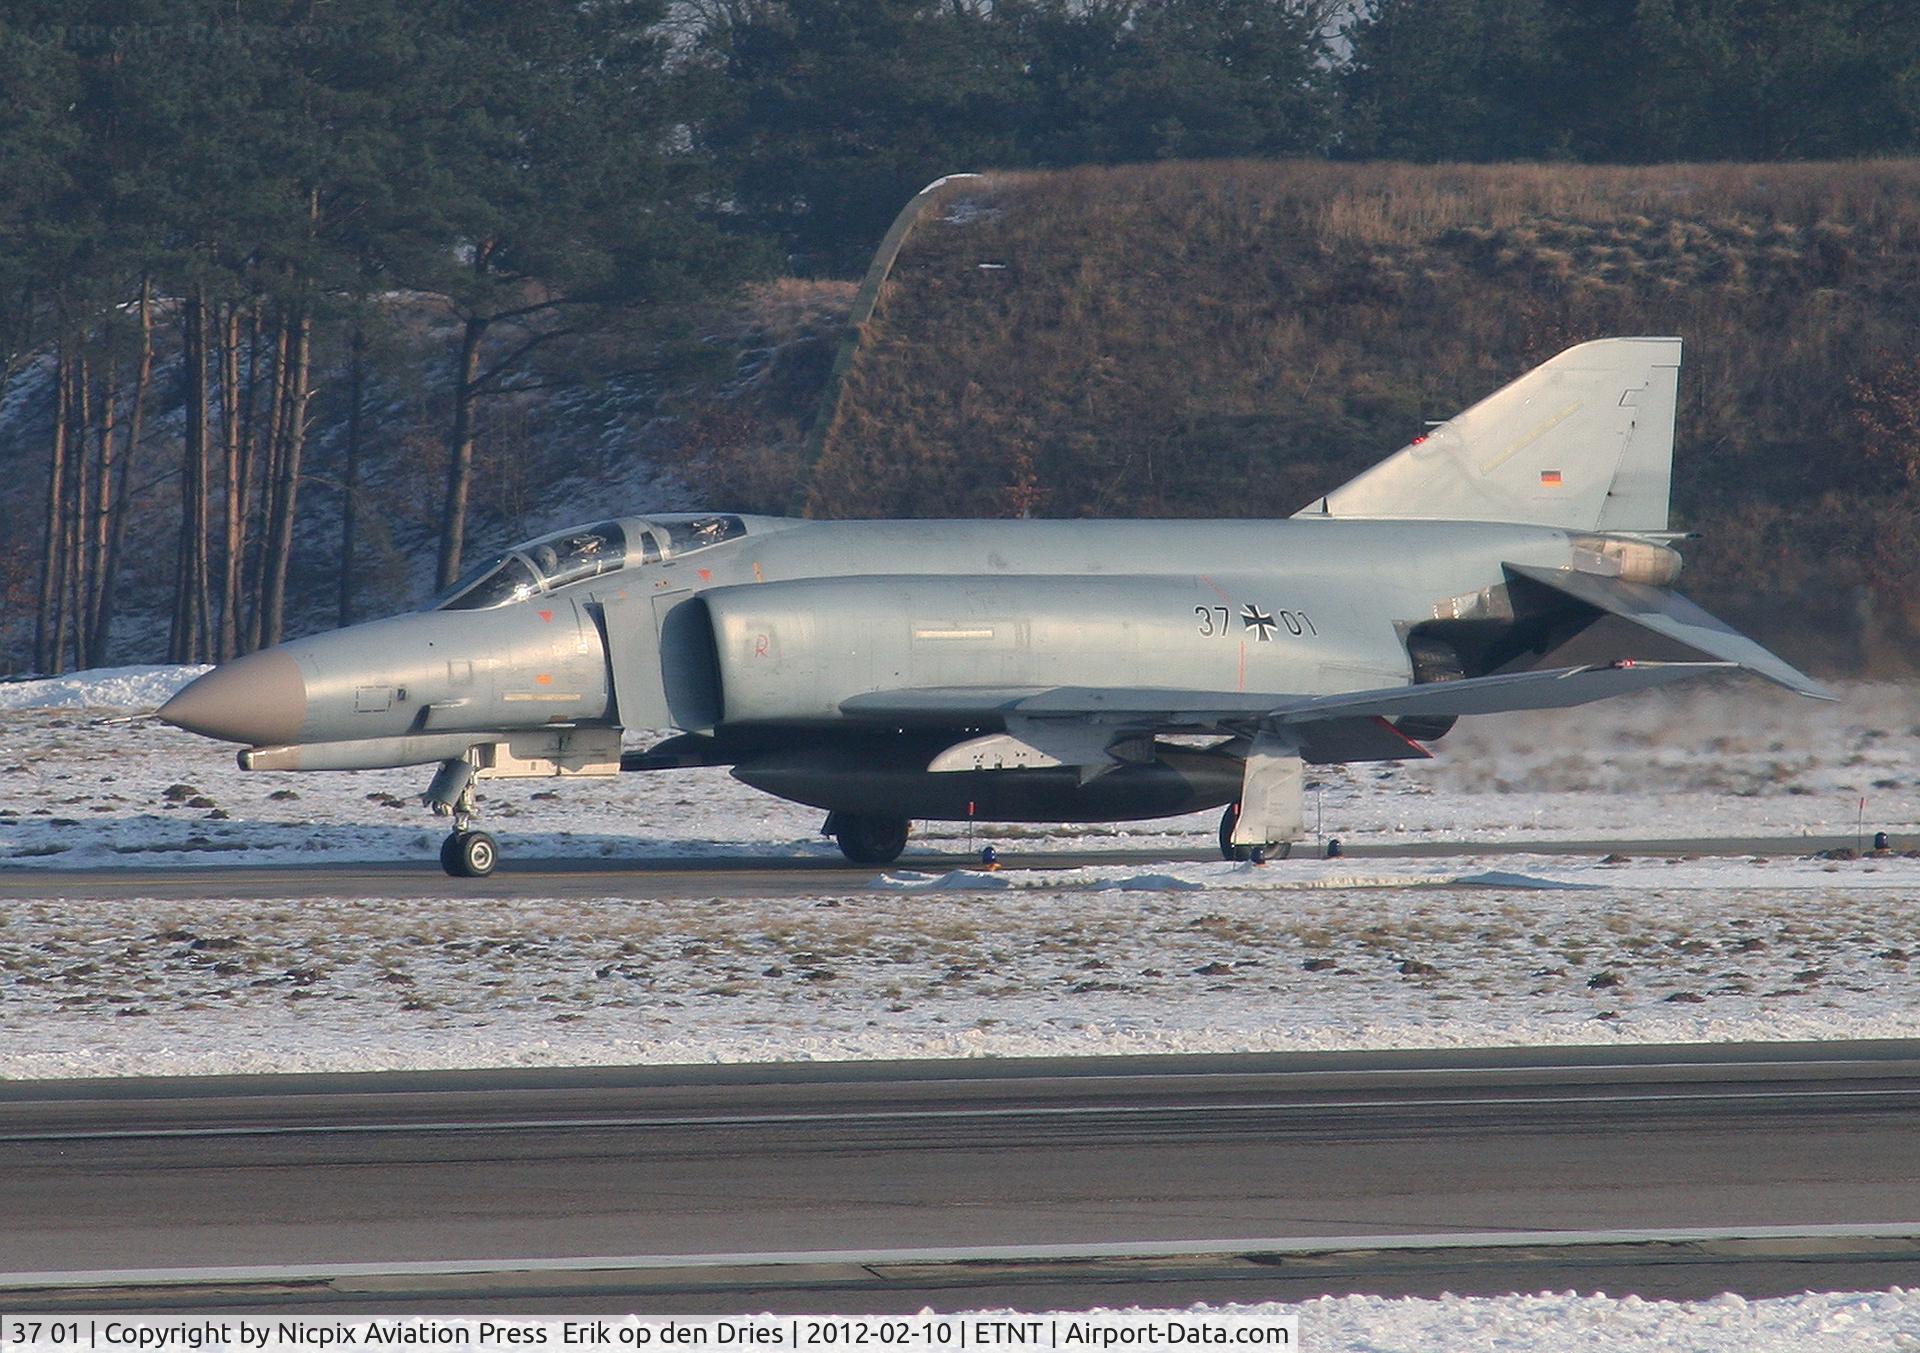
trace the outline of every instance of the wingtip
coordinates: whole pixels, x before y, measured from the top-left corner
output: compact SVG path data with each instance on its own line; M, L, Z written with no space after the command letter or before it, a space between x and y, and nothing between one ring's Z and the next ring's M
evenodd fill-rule
M1801 696L1826 702L1839 702L1842 697L1824 684L1795 669L1783 667L1784 671L1776 672L1756 665L1740 664L1741 670L1761 678Z

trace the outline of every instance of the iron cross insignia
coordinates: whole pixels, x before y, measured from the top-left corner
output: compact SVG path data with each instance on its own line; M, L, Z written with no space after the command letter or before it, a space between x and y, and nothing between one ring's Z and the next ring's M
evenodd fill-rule
M1245 629L1257 631L1257 637L1260 642L1272 641L1274 630L1278 627L1272 616L1249 603L1242 610L1241 617Z

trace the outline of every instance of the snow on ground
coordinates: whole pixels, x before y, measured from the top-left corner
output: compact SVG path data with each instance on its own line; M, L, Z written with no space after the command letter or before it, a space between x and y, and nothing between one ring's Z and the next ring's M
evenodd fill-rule
M1299 1303L1189 1308L1256 1325L1297 1314L1301 1347L1331 1353L1565 1353L1666 1353L1683 1349L1695 1353L1862 1353L1866 1350L1920 1350L1920 1291L1898 1287L1882 1292L1830 1293L1752 1300L1729 1294L1703 1301L1677 1302L1566 1293L1484 1298L1401 1299L1365 1296L1331 1297ZM1007 1318L1011 1312L979 1312L977 1318ZM1135 1309L1111 1314L1137 1318Z
M93 867L433 859L448 826L418 804L432 768L353 773L267 774L240 771L233 748L142 717L203 668L127 668L0 686L0 866ZM482 787L485 822L515 854L544 857L726 854L746 848L773 854L832 852L818 834L821 814L757 794L716 769L561 784L543 780L489 782Z
M1136 891L1096 878L984 891L854 891L772 899L484 899L445 895L377 899L16 901L0 912L0 1076L55 1076L438 1067L1081 1054L1919 1036L1920 861L1848 861L1808 874L1800 863L1649 862L1619 886L1351 886L1325 862L1155 870ZM1563 861L1500 861L1533 879L1550 877ZM1484 873L1486 861L1460 860L1458 873Z
M1483 841L1847 833L1856 827L1863 797L1867 831L1920 832L1920 686L1852 684L1838 705L1809 701L1751 680L1611 701L1577 710L1467 720L1437 746L1433 762L1318 768L1307 805L1309 826L1350 840L1455 839ZM417 805L428 771L285 774L241 772L230 748L133 715L158 703L197 669L127 669L0 686L0 866L431 859L446 828ZM582 782L508 781L483 785L484 823L521 857L832 853L817 834L822 813L762 796L715 769ZM1218 817L1210 813L1165 821L1060 828L994 825L972 839L1018 850L1102 847L1180 852L1210 849ZM926 825L919 840L937 849L965 850L970 838L963 823Z
M51 678L0 683L0 713L24 710L57 709L94 709L142 712L156 708L208 666L154 666L150 665L92 669Z
M1920 1036L1914 965L1920 961L1920 859L1688 858L1679 850L1608 859L1470 853L1443 860L1138 864L1032 872L896 868L866 887L771 899L477 899L437 879L414 898L277 902L62 899L56 887L0 907L0 1076L497 1065ZM1327 831L1353 838L1529 839L1851 831L1859 797L1869 798L1868 830L1920 827L1920 688L1856 685L1836 707L1742 686L1462 727L1433 764L1329 773L1317 797ZM225 748L97 703L158 701L182 674L146 671L0 689L0 867L432 858L445 826L417 806L422 773L242 774ZM489 784L486 820L512 851L539 857L829 853L814 812L756 794L716 771ZM1216 819L1208 814L1140 826L982 829L1006 853L1096 845L1185 853L1210 849ZM922 840L960 852L966 829L937 823Z

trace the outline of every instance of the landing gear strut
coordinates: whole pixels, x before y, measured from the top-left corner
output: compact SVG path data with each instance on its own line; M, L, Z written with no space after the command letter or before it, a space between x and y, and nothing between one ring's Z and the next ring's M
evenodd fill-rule
M833 836L847 859L858 864L886 864L896 860L903 852L910 829L910 820L876 815L847 814L836 811L830 814L822 830Z
M1256 851L1262 851L1264 858L1283 860L1289 858L1292 848L1292 841L1269 843L1263 846L1249 844L1237 845L1233 842L1232 837L1240 816L1241 805L1237 802L1227 805L1223 812L1219 829L1219 844L1223 860L1245 862L1252 860Z
M492 874L498 860L498 847L491 834L471 828L476 806L473 766L465 759L444 762L424 797L427 804L437 815L452 816L454 829L443 841L440 851L440 861L445 872L454 877L478 878Z

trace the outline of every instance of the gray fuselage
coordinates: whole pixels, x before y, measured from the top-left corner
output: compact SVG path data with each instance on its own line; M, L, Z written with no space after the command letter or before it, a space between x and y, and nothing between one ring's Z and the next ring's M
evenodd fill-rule
M681 730L674 744L687 761L729 765L747 783L834 811L991 819L1128 818L1188 811L1230 801L1240 782L1237 747L1175 747L1087 782L1067 769L929 773L927 763L945 747L995 728L990 716L863 716L846 702L891 691L1112 687L1312 695L1396 686L1418 678L1408 639L1417 627L1452 626L1481 646L1514 629L1503 562L1565 567L1575 538L1558 528L1458 523L1340 521L816 521L724 517L732 536L705 545L668 517L619 521L631 547L624 565L556 588L540 577L497 605L409 613L287 643L232 665L272 663L288 691L296 673L302 696L229 712L214 735L290 749L257 764L309 767L422 764L461 755L469 742L532 730L607 727Z

